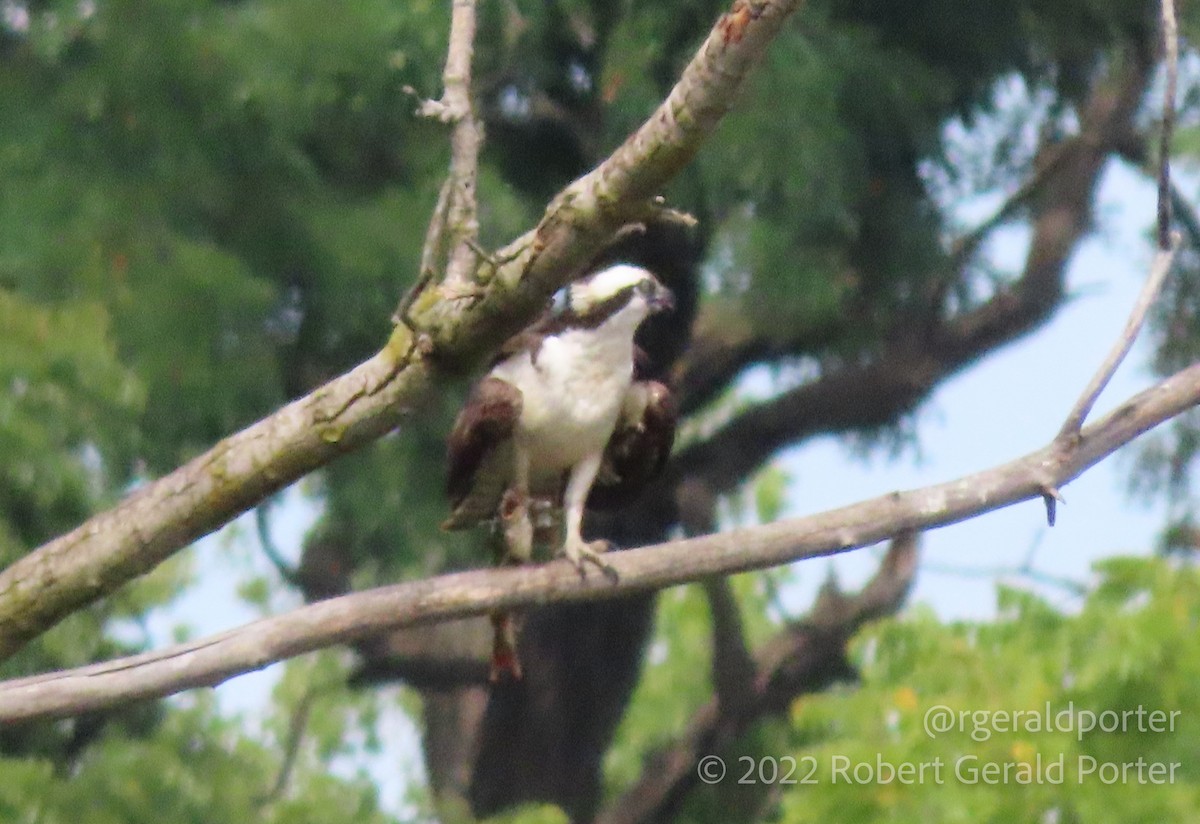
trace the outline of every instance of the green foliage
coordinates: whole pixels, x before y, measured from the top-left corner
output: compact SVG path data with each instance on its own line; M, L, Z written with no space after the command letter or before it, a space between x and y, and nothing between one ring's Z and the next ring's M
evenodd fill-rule
M1191 640L1200 621L1200 569L1160 559L1114 558L1096 566L1097 581L1082 604L1066 611L1020 588L1000 588L1000 617L993 622L943 623L923 607L863 629L852 646L861 682L795 700L787 717L760 724L722 755L728 769L723 782L690 793L680 821L1039 821L1054 813L1062 821L1157 821L1186 819L1200 798L1200 773L1193 764L1200 727L1200 654ZM695 586L673 591L662 599L646 672L607 762L609 786L615 795L641 773L644 754L667 748L710 694L708 626L702 592ZM744 575L734 579L745 616L762 615L766 606L762 575ZM779 624L767 622L750 628L758 644ZM927 720L942 707L954 715L949 728ZM910 770L905 780L887 779L889 766ZM771 782L775 770L792 783Z
M279 824L300 824L339 821L381 824L395 820L379 812L375 788L364 779L345 780L328 774L329 756L299 758L285 793L274 799L270 794L281 766L281 750L246 736L240 721L220 717L210 699L172 710L150 735L133 740L118 734L107 734L76 761L68 774L56 770L53 762L36 759L0 759L0 819L15 822L129 824L140 822L275 822Z
M489 824L566 824L569 820L563 811L554 805L526 805L515 809L511 811L488 819Z
M811 785L792 787L784 794L780 814L788 821L924 820L929 821L1036 821L1056 810L1060 820L1180 821L1200 800L1200 776L1194 767L1200 658L1190 639L1200 617L1200 572L1157 559L1115 559L1098 565L1099 582L1077 614L1065 613L1025 591L1001 590L1001 619L989 624L942 624L926 611L871 627L856 640L861 685L795 701L790 720L792 749L783 751L799 761L798 778L812 771ZM880 764L931 764L941 761L940 782L933 766L927 768L924 782L883 781ZM937 706L968 715L940 734L927 735L923 722ZM1088 715L1111 728L1124 716L1123 729L1079 731ZM1153 781L1149 764L1178 764L1168 784L1169 765ZM1161 712L1163 732L1152 732L1150 712ZM1025 712L1024 720L1004 721L1000 713ZM1129 763L1125 775L1100 765ZM990 783L982 778L984 768L998 770ZM861 764L862 782L855 782L853 768ZM1053 767L1062 758L1062 781ZM1055 722L1045 723L1047 708Z
M0 289L0 388L0 453L6 457L0 465L0 565L14 559L20 551L69 526L101 499L112 474L105 460L120 453L134 435L133 423L142 403L141 384L117 359L107 314L95 302L73 301L46 306Z
M450 4L438 1L195 0L6 3L0 38L0 567L88 514L364 358L386 342L392 310L412 280L447 158L444 126L416 119L413 95L438 96ZM869 352L942 268L946 218L925 173L935 168L962 189L1008 188L1033 115L1010 118L989 158L950 156L942 138L948 121L970 125L995 112L997 88L1017 76L1064 107L1119 33L1145 25L1145 4L1089 0L865 4L810 2L781 36L716 137L667 194L700 218L707 247L705 299L780 342L805 329L830 330L808 355L814 365ZM0 821L383 821L367 781L334 777L329 766L355 749L372 750L379 704L341 688L346 662L330 654L287 666L257 731L221 714L210 698L140 705L81 722L0 731ZM661 3L520 0L482 3L475 90L488 133L480 176L482 240L489 249L510 239L541 215L546 197L599 160L653 110L727 2L689 0ZM1190 701L1184 650L1165 651L1160 619L1121 597L1167 585L1135 567L1108 570L1104 597L1122 605L1089 636L1078 622L1012 592L1010 621L970 631L919 618L879 630L864 661L865 689L756 732L740 745L746 753L795 751L812 740L883 747L879 708L905 685L927 698L1016 700L1051 694L1055 662L1066 660L1097 702L1103 678L1152 691L1146 672L1164 673L1160 699ZM331 465L318 480L323 516L311 539L339 552L328 577L362 586L485 562L476 540L439 533L442 438L458 399L448 392L396 436ZM699 587L665 596L645 678L607 761L614 791L636 777L646 752L666 742L710 695L708 605ZM3 677L85 663L144 646L147 611L166 603L197 575L248 575L225 557L197 571L184 556L102 604L79 613L0 668ZM767 639L782 617L772 594L781 572L733 579L750 642ZM771 520L782 510L788 478L769 468L728 505L737 519ZM309 719L290 782L269 801L294 721L307 705ZM744 819L764 799L757 788L693 815L696 821ZM784 813L844 820L846 810L887 806L863 793ZM697 440L748 402L727 391L688 432ZM262 610L274 603L273 578L246 577L239 594ZM1003 660L1036 673L1038 688L994 672ZM513 820L558 820L553 809L514 812Z
M678 736L693 714L712 697L711 670L712 623L709 605L702 586L695 584L668 590L658 601L654 633L650 641L645 667L633 699L606 758L606 782L615 794L641 776L645 755L658 751ZM782 616L771 614L779 589L793 574L788 568L733 576L727 579L739 606L743 633L749 649L756 649L777 631Z
M644 672L614 743L606 755L605 779L614 789L626 787L641 774L642 755L660 748L684 727L688 719L711 695L711 641L706 600L699 584L669 590L659 599L655 633L649 645Z

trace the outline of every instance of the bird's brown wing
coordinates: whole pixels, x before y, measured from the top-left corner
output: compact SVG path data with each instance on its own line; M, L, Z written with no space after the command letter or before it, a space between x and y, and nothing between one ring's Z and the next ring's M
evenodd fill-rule
M671 391L659 381L634 381L627 393L619 420L606 448L603 463L588 500L588 506L601 509L619 507L632 501L642 489L662 472L673 446L677 420L677 411Z
M466 528L495 516L498 505L511 479L512 465L512 434L521 413L523 398L519 389L506 381L493 377L484 377L473 389L457 418L448 440L448 472L446 490L451 506L451 513L441 528L450 530Z

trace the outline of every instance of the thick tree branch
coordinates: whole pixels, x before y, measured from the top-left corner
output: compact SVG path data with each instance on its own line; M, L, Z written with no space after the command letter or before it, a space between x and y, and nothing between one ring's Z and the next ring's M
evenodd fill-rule
M740 374L751 365L819 349L835 340L845 329L846 320L843 314L819 324L803 325L786 329L761 329L738 307L725 302L709 300L701 308L687 351L674 368L672 384L678 400L681 415L691 414L716 398Z
M906 324L871 360L844 365L737 416L708 439L680 453L672 463L668 485L688 476L703 479L717 492L727 492L740 484L781 448L811 434L882 426L915 407L940 382L1001 345L1020 337L1048 320L1062 298L1068 259L1089 226L1094 190L1110 155L1125 142L1153 70L1153 63L1141 54L1129 56L1115 81L1097 86L1081 112L1081 133L1053 149L1054 173L1040 185L1033 221L1033 234L1021 277L978 307L946 319L930 318L926 328L919 322Z
M1046 488L1058 489L1138 435L1200 403L1200 365L1194 365L1134 396L1108 415L1083 429L1073 442L1058 441L1014 461L943 484L888 495L817 515L620 552L607 559L619 575L617 584L598 574L582 579L571 563L559 561L528 569L494 569L453 574L333 598L204 639L115 661L0 684L0 721L67 716L139 698L158 697L189 688L212 685L279 660L396 628L556 601L592 600L664 587L709 576L757 569L868 546L895 535L949 524L1022 501L1041 497Z
M712 675L715 692L724 712L747 702L752 692L754 667L746 641L739 604L728 577L713 576L702 581L711 617L712 653ZM716 532L719 526L716 512L717 498L702 483L683 484L677 492L679 502L680 520L685 535L689 537Z
M727 577L714 577L705 580L703 584L710 611L712 626L712 664L713 682L717 700L724 710L731 711L748 703L752 694L753 676L750 653L747 647L739 604Z
M951 251L951 277L957 276L989 234L1022 208L1031 208L1033 237L1021 278L979 307L943 320L941 300L932 300L926 317L906 319L907 336L890 341L872 361L855 363L830 371L825 378L797 389L786 401L754 408L726 428L712 452L739 451L745 471L724 475L734 487L784 445L818 432L833 432L884 424L916 406L935 385L985 353L1032 330L1049 318L1062 299L1067 260L1090 225L1092 195L1109 156L1130 151L1133 120L1154 68L1146 54L1130 54L1113 82L1098 84L1080 111L1081 129L1077 137L1042 147L1030 177L993 216L955 243ZM716 304L704 307L688 355L675 369L675 384L684 413L695 411L722 391L742 370L755 363L812 351L841 331L842 318L833 319L828 328L789 330L785 333L755 331L732 307ZM750 424L743 439L736 435L744 421ZM713 465L701 454L695 464Z
M1080 240L1090 228L1095 191L1101 175L1111 156L1127 143L1137 112L1154 73L1154 62L1148 55L1136 51L1125 56L1120 72L1110 82L1097 85L1080 113L1080 133L1048 151L1056 171L1043 185L1033 210L1032 237L1022 273L1016 284L1001 290L979 307L945 320L937 331L935 346L944 350L947 361L958 364L969 362L984 352L1013 339L1046 321L1063 296L1067 263Z
M651 201L661 188L690 161L735 100L740 86L787 18L800 4L800 0L734 0L731 10L718 21L666 99L640 127L598 167L571 184L555 197L536 228L499 251L481 266L476 279L485 285L470 307L469 315L491 317L510 334L524 327L553 291L570 281L626 223L639 221L653 208ZM418 324L441 349L445 348L471 363L496 346L494 338L473 335L474 327L464 327L455 302L438 301Z
M596 169L571 185L552 202L537 227L488 260L481 261L474 278L480 288L470 300L444 300L430 289L406 313L417 333L399 325L384 350L356 368L221 443L174 472L141 488L123 502L0 571L0 660L8 656L68 614L155 567L174 552L224 524L274 492L347 451L360 447L394 428L410 408L431 392L434 365L451 369L471 366L508 336L528 323L556 289L568 282L622 223L645 209L645 203L691 159L734 100L743 80L800 0L735 1L729 13L723 15L666 100L643 126Z
M391 346L352 371L233 436L168 475L137 490L123 502L10 565L0 575L0 658L6 657L66 615L149 570L192 541L212 531L296 479L347 451L384 434L399 423L410 404L428 389L430 363L412 347L412 339L397 332L395 350Z

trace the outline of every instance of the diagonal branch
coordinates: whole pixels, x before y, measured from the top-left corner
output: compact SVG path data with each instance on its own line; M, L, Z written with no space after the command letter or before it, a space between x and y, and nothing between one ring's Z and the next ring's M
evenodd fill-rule
M759 328L742 309L729 302L709 299L701 306L688 347L673 369L672 385L677 397L681 416L692 414L717 398L745 369L754 364L824 349L846 331L848 312L812 323L801 322L785 329Z
M1156 252L1149 275L1139 294L1132 312L1118 339L1068 415L1058 434L1058 438L1071 438L1077 433L1097 400L1134 344L1149 311L1160 292L1170 271L1181 242L1180 233L1173 233L1169 247Z
M1200 365L1191 366L1135 396L1084 430L1073 443L1056 442L1016 460L946 483L884 496L817 515L615 553L607 560L620 577L616 584L600 574L581 578L571 563L559 561L528 569L492 569L446 575L352 594L313 604L211 637L114 661L0 684L0 722L71 715L141 698L159 697L193 687L214 685L279 660L397 628L556 601L583 601L660 588L715 575L757 569L868 546L892 536L954 523L1021 501L1040 498L1047 487L1057 489L1144 432L1200 403Z
M695 712L684 733L651 757L642 777L597 815L596 824L639 824L671 820L688 791L695 787L700 777L696 769L703 756L720 753L762 717L783 712L796 696L820 691L836 680L853 677L853 671L846 659L845 646L856 630L866 622L894 612L906 597L916 570L918 555L916 534L905 533L894 540L874 577L860 592L850 596L828 592L819 599L806 619L792 623L766 643L745 674L754 687L744 703L736 707L726 706L719 695Z
M1124 144L1154 70L1150 58L1131 54L1116 79L1095 89L1081 112L1081 133L1053 149L1053 174L1042 182L1033 215L1031 240L1021 277L977 307L946 319L929 318L929 329L920 322L908 324L871 360L846 364L736 416L710 437L678 454L673 461L667 483L694 476L708 483L714 491L725 492L735 488L782 447L811 434L882 426L917 406L940 382L1001 345L1034 330L1049 319L1063 297L1068 260L1090 224L1094 188L1112 153Z
M175 471L147 485L110 510L37 549L0 572L0 661L67 615L155 567L174 552L233 519L269 495L342 454L361 447L396 427L411 408L432 393L434 370L468 368L534 318L549 296L593 257L615 229L645 208L645 203L691 159L732 104L743 81L800 0L735 0L730 11L722 16L665 101L637 131L596 169L570 185L551 203L537 227L479 266L473 277L479 288L470 301L440 299L432 289L416 300L408 315L419 334L400 324L380 354L224 441Z

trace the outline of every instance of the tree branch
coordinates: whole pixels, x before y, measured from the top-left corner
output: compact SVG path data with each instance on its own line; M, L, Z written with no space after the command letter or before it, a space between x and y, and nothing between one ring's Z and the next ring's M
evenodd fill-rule
M714 689L718 701L724 711L733 711L748 704L752 693L753 681L752 661L746 642L739 604L727 577L713 577L703 580L703 586L709 606L712 625L712 670Z
M298 757L308 725L313 705L318 696L318 688L314 685L309 685L292 713L285 740L282 759L276 778L270 789L256 800L260 808L276 801L281 798L286 790Z
M297 569L293 568L284 558L276 545L271 533L269 510L272 502L269 498L257 506L254 510L256 530L263 553L285 582L295 587L302 588L303 583Z
M916 534L907 532L894 541L874 578L856 595L827 594L820 598L806 618L791 624L765 645L747 673L754 687L746 702L738 707L727 707L718 695L695 713L685 732L663 750L652 756L640 779L597 816L594 824L646 824L670 820L688 791L697 785L697 764L703 756L721 753L759 718L784 711L796 696L819 691L834 681L854 676L845 656L845 645L863 623L895 611L901 605L911 585L918 559Z
M1056 442L1016 460L947 483L888 495L817 515L614 553L607 560L620 576L617 584L598 574L582 578L569 562L559 561L528 569L491 569L453 574L356 593L313 604L211 637L102 664L0 683L0 722L71 715L135 699L157 697L198 686L209 686L289 657L400 627L550 602L593 600L664 587L709 576L757 569L868 546L895 535L950 524L1021 501L1039 498L1045 488L1059 488L1140 434L1200 403L1200 365L1194 365L1147 389L1084 430L1070 443Z
M1181 243L1181 236L1170 228L1173 194L1171 182L1169 151L1173 127L1178 66L1178 37L1173 0L1162 0L1161 8L1163 49L1166 56L1165 69L1167 77L1163 103L1163 120L1157 178L1157 229L1158 249L1149 274L1122 333L1070 412L1059 433L1059 438L1069 438L1075 435L1137 338L1148 312L1161 290ZM1048 516L1053 520L1053 499L1047 497Z
M476 26L476 0L454 0L446 62L443 74L443 95L440 101L425 101L418 110L420 114L453 124L450 140L450 173L438 198L438 205L431 220L422 257L422 274L435 270L443 243L445 229L449 230L449 257L447 261L444 283L453 289L464 289L473 276L477 261L475 248L479 232L476 192L479 151L483 141L483 131L474 110L471 94L471 67Z
M759 329L742 310L729 302L709 300L701 307L687 351L673 369L672 384L679 404L680 414L685 416L697 411L713 400L748 367L756 363L773 360L816 350L834 341L845 330L847 313L811 325L803 324L787 329Z
M905 324L875 357L865 362L851 362L739 414L706 440L679 453L672 461L666 485L690 476L705 480L716 493L733 489L784 446L810 434L882 426L914 407L940 382L1002 344L1015 339L1047 321L1062 298L1068 259L1089 226L1094 189L1111 153L1123 144L1153 72L1153 62L1135 53L1111 83L1098 85L1082 109L1080 134L1056 147L1053 158L1054 173L1043 184L1033 214L1033 235L1020 278L977 307L946 319L932 317Z
M1168 248L1157 251L1148 277L1138 297L1133 310L1120 336L1070 412L1058 434L1058 438L1071 438L1077 433L1097 400L1134 344L1149 310L1160 292L1173 263L1181 242L1181 236L1177 232L1172 235Z
M1161 0L1161 20L1162 48L1165 59L1166 81L1164 92L1162 126L1160 135L1157 216L1157 236L1159 249L1165 251L1176 245L1171 238L1172 205L1169 157L1175 117L1175 106L1178 72L1178 30L1174 0Z
M537 227L488 260L477 261L478 292L470 301L442 299L432 289L416 299L408 316L417 332L399 324L386 347L368 361L217 445L175 471L141 488L122 503L36 550L0 572L0 661L67 615L155 567L174 552L224 524L274 492L350 450L359 448L393 429L417 402L430 394L434 369L467 369L534 318L549 296L577 273L616 229L690 160L734 101L742 82L800 0L735 1L729 13L722 16L670 94L646 123L596 169L569 186L551 203Z

